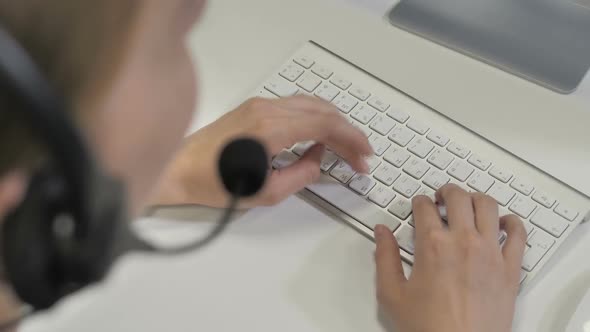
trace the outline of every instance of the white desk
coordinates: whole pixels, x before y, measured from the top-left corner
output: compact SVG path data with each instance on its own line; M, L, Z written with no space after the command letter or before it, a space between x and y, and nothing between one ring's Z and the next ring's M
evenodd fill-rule
M373 284L373 244L346 226L294 197L275 208L253 210L231 227L225 236L205 251L177 258L129 257L118 265L107 283L69 300L53 312L30 321L22 331L45 331L236 331L381 331L375 308ZM284 5L281 11L260 11L259 15L252 15L252 9L264 0L241 1L215 0L210 3L209 12L191 41L199 58L202 82L200 116L195 128L211 121L237 104L281 62L319 29L329 29L329 18L324 26L306 26L306 20L300 20L299 29L289 25L273 25L295 5ZM544 272L519 298L515 327L515 331L561 331L583 286L590 282L590 269L585 256L590 249L590 225L583 225L576 234L549 263ZM154 219L140 225L142 229L164 241L173 241L189 237L205 225L200 223L163 224ZM298 0L297 6L307 6L310 11L326 10L313 0ZM175 214L195 220L194 210L186 209ZM590 101L587 79L579 93ZM372 10L381 10L381 4L371 2ZM215 216L210 213L198 219L214 220ZM248 17L241 16L245 6L249 6Z

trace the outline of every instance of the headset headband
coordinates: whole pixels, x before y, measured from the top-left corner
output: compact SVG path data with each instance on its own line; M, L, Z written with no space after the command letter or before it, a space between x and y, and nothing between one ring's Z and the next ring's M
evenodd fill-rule
M88 171L93 164L83 144L84 140L76 130L70 118L64 111L65 107L53 89L41 73L35 63L27 53L4 29L0 28L0 89L18 102L19 107L15 109L3 109L4 112L15 112L20 111L24 123L28 124L52 157L58 172L62 173L70 191L67 196L74 201L70 205L80 207L75 213L80 214L87 210L86 205L90 202L85 202L83 198L88 197L83 191L92 185L93 180ZM75 220L83 220L89 216L77 215ZM82 225L78 225L77 230L83 232Z

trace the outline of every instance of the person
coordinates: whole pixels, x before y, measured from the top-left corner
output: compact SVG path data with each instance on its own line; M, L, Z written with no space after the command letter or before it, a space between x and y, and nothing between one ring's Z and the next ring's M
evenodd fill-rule
M303 96L273 100L257 98L248 100L216 121L188 137L184 137L196 104L197 79L185 39L203 10L204 1L200 0L101 0L63 0L51 3L41 0L20 0L0 2L0 25L18 40L31 55L59 94L66 100L68 109L103 168L125 182L131 215L136 216L148 205L197 204L219 207L226 205L227 198L216 172L216 159L222 146L234 137L249 136L258 138L272 156L295 142L312 140L317 142L299 161L287 168L271 172L262 193L243 203L242 207L274 205L319 178L319 162L327 145L359 172L367 172L365 158L373 153L366 137L343 118L334 107L315 98ZM376 227L377 298L402 332L419 331L510 331L526 235L522 224L516 216L499 217L496 202L485 195L468 193L453 185L447 185L437 192L437 200L448 207L448 226L443 223L434 202L426 197L418 197L413 200L416 228L416 251L414 268L409 280L404 276L397 244L392 232L384 226ZM1 111L0 116L0 218L19 203L26 189L29 175L46 157L42 142L35 141L29 128L12 112ZM10 292L10 285L3 284L0 319L11 318L19 302ZM11 107L10 99L0 91L0 109L5 110ZM508 234L504 247L497 243L497 234L502 227Z

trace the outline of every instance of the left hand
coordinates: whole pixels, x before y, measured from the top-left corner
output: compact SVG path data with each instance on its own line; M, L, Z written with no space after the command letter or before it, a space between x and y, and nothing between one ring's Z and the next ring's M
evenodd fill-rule
M409 278L405 277L396 238L389 229L380 225L376 227L375 236L377 247L375 255L377 268L377 295L380 303L401 332L511 332L516 298L518 294L522 260L527 234L520 218L514 215L499 217L497 201L483 194L472 194L451 183L442 187L437 193L437 201L447 207L448 217L448 228L444 224L436 206L429 197L418 196L413 199L413 207L415 223L415 252L413 269ZM507 237L503 247L498 242L498 234L501 229L506 231Z
M197 204L218 207L227 206L228 198L217 172L217 158L224 145L236 137L251 137L259 140L264 145L270 157L298 142L307 141L318 142L301 159L290 166L279 170L271 170L262 191L254 197L243 201L240 207L264 206L277 204L289 196L301 190L307 185L316 181L320 175L320 162L326 145L344 159L358 172L366 172L368 168L364 158L373 153L365 135L349 123L334 106L317 98L302 96L280 99L272 99L254 98L247 101L234 110L213 123L190 136L176 158L170 165L162 180L162 186L154 203L162 205Z

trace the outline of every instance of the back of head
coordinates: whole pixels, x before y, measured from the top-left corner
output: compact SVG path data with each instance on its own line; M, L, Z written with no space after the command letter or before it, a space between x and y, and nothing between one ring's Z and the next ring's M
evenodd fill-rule
M108 82L108 78L116 71L117 63L124 53L126 40L130 36L138 5L138 1L103 0L99 1L81 0L63 0L52 2L41 0L0 0L0 26L15 38L28 52L58 94L65 99L69 113L79 121L84 121L84 112L81 108L80 101L89 90L101 89L100 82ZM21 123L18 113L13 111L19 106L0 90L0 160L0 177L9 170L16 168L32 168L42 157L42 147L35 143L28 128Z

